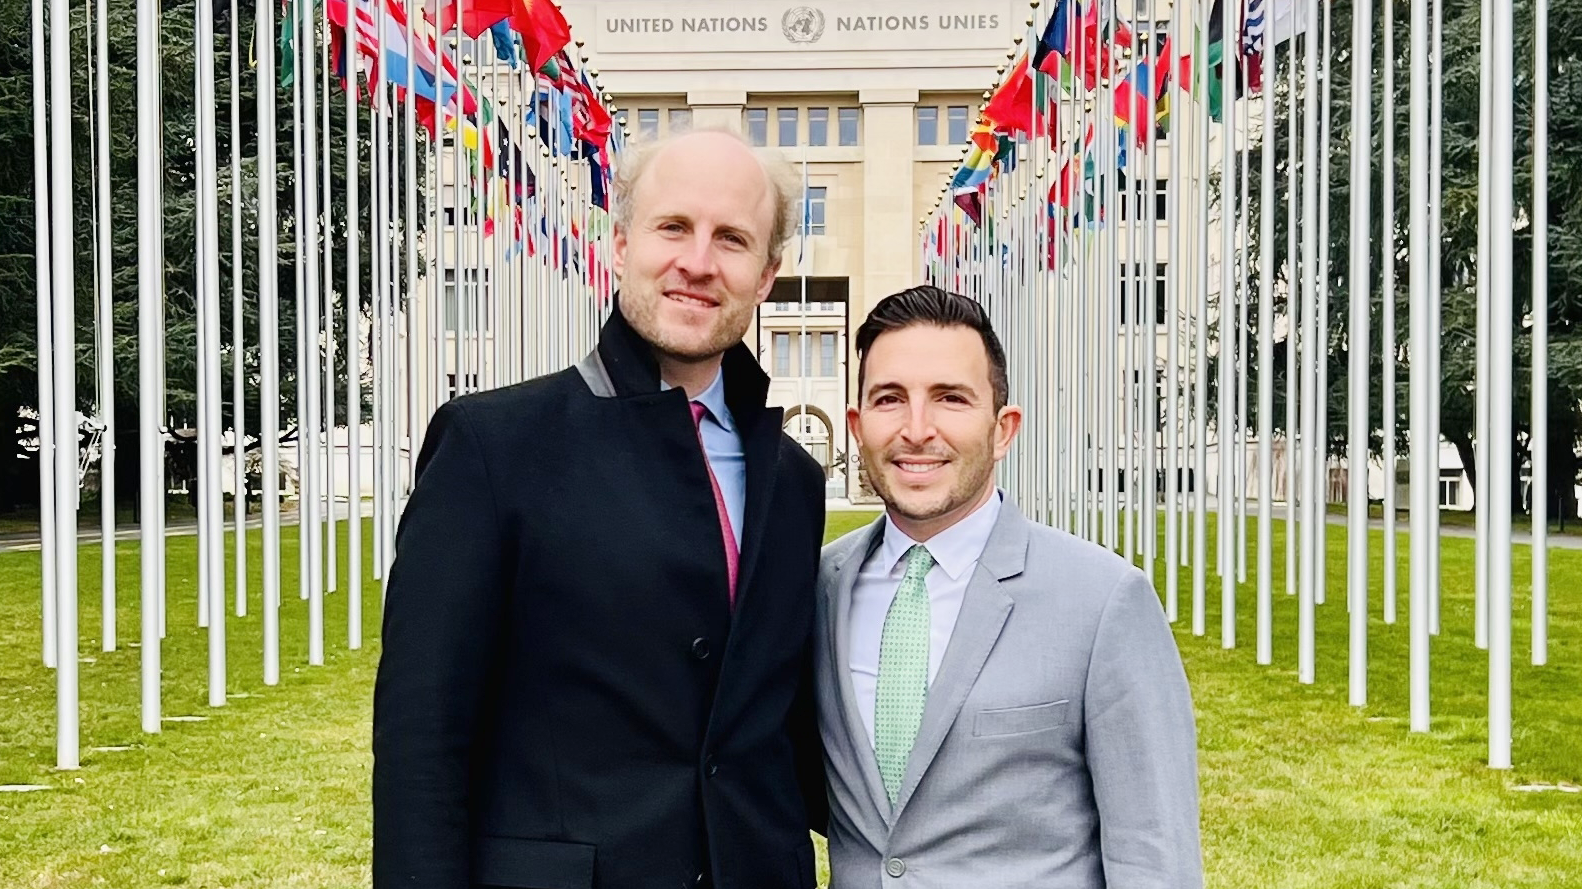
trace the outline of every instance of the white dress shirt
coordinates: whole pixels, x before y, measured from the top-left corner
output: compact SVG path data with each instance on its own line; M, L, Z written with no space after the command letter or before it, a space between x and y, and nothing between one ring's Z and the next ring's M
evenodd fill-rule
M905 573L904 555L917 543L900 530L886 514L881 545L863 563L854 586L848 616L851 682L871 746L873 742L880 647L884 620ZM936 535L925 544L935 563L924 579L929 593L931 623L928 679L932 685L951 638L967 588L999 514L1003 495L998 489L985 504L954 525Z

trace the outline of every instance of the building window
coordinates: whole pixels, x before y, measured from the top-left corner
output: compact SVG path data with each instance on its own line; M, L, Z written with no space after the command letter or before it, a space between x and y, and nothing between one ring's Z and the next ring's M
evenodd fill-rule
M473 225L477 223L478 216L476 209L470 206L458 208L453 206L445 206L443 212L444 224L448 227L454 228L457 224L458 216L464 225Z
M777 112L777 133L779 146L793 146L798 144L798 127L800 112L797 108L779 108Z
M668 125L671 135L684 132L691 128L692 113L690 109L670 109L668 117Z
M820 348L820 376L825 377L834 377L836 373L836 334L832 332L824 332L819 334Z
M1156 264L1154 276L1150 280L1141 265L1132 265L1129 279L1122 278L1121 293L1132 293L1132 299L1128 300L1123 296L1120 307L1120 325L1132 324L1132 319L1153 316L1155 325L1164 325L1166 321L1166 276L1167 264ZM1149 306L1147 301L1151 291L1153 304ZM1127 274L1123 265L1122 275Z
M916 144L923 146L932 146L938 144L938 107L919 106L915 108L916 124Z
M859 120L859 108L850 107L838 109L839 146L855 146L859 144L858 124Z
M745 113L746 127L748 139L751 145L761 147L767 146L768 142L767 130L768 126L768 111L764 108L746 108Z
M808 146L828 146L829 109L824 107L808 108Z
M464 269L461 292L458 296L455 269L446 269L444 277L444 323L446 333L457 333L459 328L463 334L477 333L488 329L489 309L489 273L487 269L480 270L476 268Z
M457 374L447 374L446 401L466 392L477 391L479 387L478 374L472 373L464 375L464 384L466 388L462 393L457 391Z
M1439 490L1439 505L1443 507L1459 507L1460 498L1459 493L1461 482L1462 470L1458 468L1454 469L1442 468L1438 486Z
M791 376L791 337L789 333L776 331L773 335L772 344L773 376L782 378Z
M947 136L949 144L956 145L965 143L968 137L968 116L969 110L967 106L952 106L947 108Z
M806 235L826 235L826 209L827 187L808 187L805 194L806 206Z
M654 140L658 138L659 118L659 109L638 109L638 134L640 138L647 140Z
M1168 214L1168 207L1169 181L1165 179L1157 179L1155 183L1155 201L1154 220L1159 221L1166 221Z

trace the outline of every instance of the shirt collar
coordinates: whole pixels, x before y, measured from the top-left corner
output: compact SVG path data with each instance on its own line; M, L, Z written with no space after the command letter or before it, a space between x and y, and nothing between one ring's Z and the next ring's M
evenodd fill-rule
M937 565L955 582L980 558L998 518L1004 494L997 487L995 492L984 504L957 523L936 535L924 544ZM888 571L893 572L909 550L918 543L900 530L886 513L881 556Z
M736 432L734 419L726 403L725 382L722 368L707 388L692 400L702 404L711 418L727 432ZM667 391L675 387L661 379L660 390Z

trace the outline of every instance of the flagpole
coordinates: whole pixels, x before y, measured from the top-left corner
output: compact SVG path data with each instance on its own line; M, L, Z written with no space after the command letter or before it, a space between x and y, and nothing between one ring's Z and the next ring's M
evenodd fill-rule
M55 572L59 560L56 554L55 445L52 296L52 252L53 248L49 135L49 98L46 65L51 62L44 29L45 11L44 0L32 0L33 135L34 141L36 319L38 352L38 415L37 422L40 501L42 621L43 634L42 659L45 668L56 669L58 585Z
M96 123L94 134L97 152L96 173L97 294L96 354L98 414L102 428L99 447L100 457L101 565L102 651L111 652L117 649L115 512L116 478L116 438L114 361L113 252L111 246L112 222L110 203L110 187L108 21L108 0L101 0L97 5L95 65L97 100L94 104ZM96 10L90 0L89 10Z
M208 609L209 665L208 702L212 708L226 705L224 558L224 529L219 488L220 470L220 358L217 171L215 119L214 36L213 6L206 3L197 5L197 49L195 94L198 105L196 144L197 160L197 258L199 265L197 307L199 378L198 406L200 527L200 594Z
M1316 324L1316 257L1319 249L1316 214L1317 164L1317 65L1321 35L1311 29L1306 44L1303 98L1303 145L1302 180L1303 246L1301 258L1302 322L1302 386L1305 392L1301 400L1304 498L1302 569L1299 609L1298 673L1301 684L1313 684L1315 665L1316 544L1315 521L1324 521L1323 515L1313 515L1312 504L1317 498L1318 466L1314 458L1321 449L1312 445L1320 436L1317 428L1316 399L1316 364L1323 358ZM1308 21L1318 27L1318 0L1308 0Z
M277 275L273 271L278 267L276 199L276 85L275 41L267 38L257 40L259 83L268 85L257 89L259 146L258 151L258 236L260 363L259 415L263 466L262 476L263 520L261 561L263 585L264 683L270 687L279 683L280 525L279 456L279 324ZM274 35L273 3L258 3L255 8L255 34Z
M1489 474L1484 476L1489 506L1489 619L1490 697L1489 764L1492 769L1511 769L1512 573L1511 528L1513 392L1513 249L1510 234L1514 222L1513 203L1513 62L1514 50L1513 11L1510 3L1495 4L1488 50L1491 58L1490 210L1487 216L1490 233L1489 313L1490 335L1489 402L1491 414L1488 453Z
M1438 636L1440 629L1440 516L1437 501L1437 480L1440 473L1441 347L1442 265L1438 262L1430 262L1427 273L1429 309L1427 316L1429 337L1426 349L1430 370L1427 378L1428 398L1427 430L1428 478L1434 480L1435 490L1427 502L1432 508L1427 510L1428 555L1424 570L1428 585L1428 620L1430 633ZM1443 0L1436 0L1432 23L1432 43L1430 85L1431 125L1428 152L1430 209L1428 219L1430 243L1439 244L1442 230L1443 88Z
M1275 263L1271 261L1276 254L1273 210L1275 202L1276 98L1273 87L1278 75L1279 33L1274 29L1271 12L1265 7L1265 60L1261 94L1262 128L1260 136L1259 241L1259 287L1257 325L1258 374L1258 501L1256 639L1256 662L1261 665L1272 665L1272 615L1273 427L1273 312Z
M357 72L360 63L358 28L346 28L343 54L345 73L343 84L346 137L345 175L346 185L346 224L347 230L345 304L347 340L346 367L347 465L349 515L347 552L348 596L348 649L360 650L362 642L362 572L364 555L362 539L363 523L361 512L361 379L363 354L361 347L361 252L359 237L362 221L360 209L360 147Z
M1427 215L1428 169L1425 156L1429 148L1426 50L1428 43L1428 0L1412 0L1410 29L1409 196L1409 266L1410 284L1409 363L1410 423L1409 433L1410 475L1409 669L1409 715L1411 732L1430 731L1429 686L1430 510L1435 510L1433 494L1438 481L1430 477L1431 453L1437 446L1437 436L1430 427L1430 366L1427 357L1431 348L1429 325L1430 301L1436 298L1429 285L1429 269L1438 263L1433 259Z
M1397 530L1396 363L1399 352L1396 330L1396 230L1395 134L1396 128L1395 79L1395 16L1394 3L1383 3L1383 71L1384 79L1382 123L1382 264L1380 349L1382 369L1381 392L1383 492L1383 607L1385 624L1394 625L1397 620L1397 575L1399 567Z
M1166 284L1166 349L1164 394L1166 398L1165 443L1165 555L1166 609L1168 622L1174 623L1179 619L1180 541L1178 530L1180 491L1180 380L1178 375L1181 369L1180 338L1181 295L1183 282L1180 247L1182 231L1175 223L1182 218L1182 192L1186 178L1186 165L1176 160L1186 155L1176 153L1181 139L1180 124L1188 119L1185 87L1181 84L1175 59L1179 52L1174 50L1168 62L1173 69L1169 78L1171 127L1173 136L1171 174L1168 187L1167 217L1170 222L1167 247ZM1174 48L1179 32L1178 21L1173 15L1169 40Z
M1368 539L1368 517L1369 387L1371 279L1369 240L1371 224L1372 68L1372 0L1353 0L1351 172L1351 219L1350 316L1347 333L1349 362L1348 529L1348 600L1350 619L1349 670L1349 701L1354 707L1367 705Z
M1300 362L1299 337L1303 302L1305 253L1299 255L1297 214L1301 169L1298 163L1298 107L1300 59L1293 26L1287 81L1287 143L1285 197L1286 221L1286 273L1287 291L1285 295L1286 332L1285 464L1285 582L1286 596L1297 595L1299 588L1299 537L1301 529L1298 506L1302 481L1301 432L1304 421L1300 409L1303 373ZM1293 0L1304 4L1304 32L1303 49L1310 52L1312 5L1308 0Z
M1536 666L1547 664L1548 543L1547 538L1549 476L1548 465L1548 342L1549 338L1548 273L1548 199L1549 109L1548 0L1534 0L1534 110L1532 219L1534 228L1532 255L1532 291L1531 440L1531 585L1531 663Z
M296 227L303 233L304 250L299 263L305 258L303 312L298 323L303 335L303 364L298 368L298 387L304 392L299 440L303 442L307 487L299 501L299 521L306 530L309 604L309 665L324 664L324 624L323 531L319 509L323 497L319 440L320 344L323 336L320 328L319 197L317 191L318 127L315 23L312 7L302 7L300 36L307 39L305 51L299 44L296 51L304 66L297 70L302 83L301 96L306 101L301 117L307 127L301 144L304 163L301 192L305 200L304 212Z
M162 444L159 432L158 369L163 363L157 348L164 280L156 249L160 209L157 186L161 175L160 152L162 137L159 124L160 99L156 81L161 53L157 0L139 0L137 7L137 49L138 279L139 496L140 648L141 729L147 734L161 731L161 650L158 541L162 535L156 503L163 495L155 467ZM40 255L46 255L47 243L39 239ZM41 47L35 47L35 59L42 59ZM41 463L47 463L46 452L40 450Z
M1235 236L1237 167L1236 160L1236 78L1241 52L1238 23L1235 13L1238 3L1222 4L1222 100L1221 149L1222 159L1220 233L1220 274L1218 308L1218 380L1217 443L1219 461L1217 535L1221 589L1221 644L1224 649L1235 648L1236 589L1234 561L1234 478L1235 406L1233 402L1235 357L1232 330L1236 301L1236 247Z
M323 35L322 47L315 41L316 47L322 50L321 63L315 71L316 86L320 89L321 129L323 135L321 163L322 179L321 230L322 254L321 276L323 343L323 426L325 433L323 460L324 500L326 507L325 538L326 580L327 592L338 590L337 523L335 502L336 424L335 419L336 363L335 297L333 255L334 236L331 223L333 203L332 174L333 169L330 84L332 70L329 49L330 38L327 5L319 3L318 33Z
M56 607L57 768L65 771L79 768L80 717L78 695L78 592L77 559L78 477L75 336L75 277L73 251L76 215L71 196L73 192L70 18L69 0L52 0L49 11L49 87L50 145L49 149L50 211L51 308L53 396L53 458ZM41 28L35 15L35 48L42 52ZM40 463L50 459L50 453L40 450Z
M1316 257L1319 270L1317 292L1318 301L1317 374L1316 396L1317 434L1314 441L1315 495L1313 500L1315 545L1315 603L1322 606L1327 600L1328 477L1329 363L1330 321L1329 314L1330 268L1331 153L1333 104L1331 95L1333 47L1333 1L1323 3L1324 17L1321 63L1320 133L1322 146L1318 168L1319 230L1323 235Z

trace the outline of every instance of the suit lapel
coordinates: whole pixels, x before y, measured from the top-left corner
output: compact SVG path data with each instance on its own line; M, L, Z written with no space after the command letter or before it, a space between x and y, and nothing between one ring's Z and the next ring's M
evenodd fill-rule
M746 489L743 532L739 541L740 550L738 570L736 614L741 612L742 598L746 595L765 544L764 535L767 525L778 466L782 433L783 408L764 408L753 420L751 425L742 429L742 438L746 467Z
M974 685L1011 612L1014 602L1001 583L1022 573L1029 539L1028 523L1007 496L967 588L958 617L938 673L930 686L919 732L911 752L895 808L896 817L904 809L939 750Z
M851 633L849 614L854 588L865 561L882 540L884 520L882 516L872 524L863 538L848 554L843 564L839 566L826 622L832 638L827 650L832 651L834 663L829 665L837 687L846 736L851 746L853 759L860 765L871 802L888 827L891 823L892 813L868 734L860 714L850 673Z

